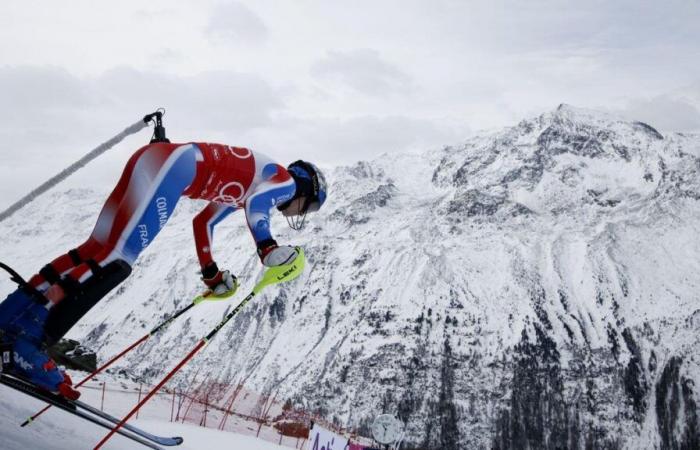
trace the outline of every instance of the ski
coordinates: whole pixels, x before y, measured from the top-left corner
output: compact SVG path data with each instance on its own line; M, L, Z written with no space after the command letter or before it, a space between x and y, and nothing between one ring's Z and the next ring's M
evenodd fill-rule
M109 430L113 430L113 424L101 415L95 415L87 410L80 409L78 405L66 399L54 394L41 390L32 384L17 378L4 374L0 373L0 383L22 393L50 404L78 417ZM133 441L155 450L164 450L158 445L166 445L153 441L147 437L135 433L127 429L121 430L121 429L116 432Z
M136 434L163 446L176 446L183 443L183 438L178 436L174 437L167 437L155 435L129 424L125 424L124 428ZM71 402L78 407L104 419L114 424L118 424L121 420L90 405L78 400Z

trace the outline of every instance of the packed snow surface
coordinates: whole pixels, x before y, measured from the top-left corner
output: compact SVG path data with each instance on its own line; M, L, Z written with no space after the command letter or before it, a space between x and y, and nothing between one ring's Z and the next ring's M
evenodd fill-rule
M22 428L18 425L25 419L40 410L46 404L15 391L8 387L0 385L0 396L2 403L0 410L0 447L4 450L24 450L31 449L54 450L71 450L92 448L105 436L106 430L63 411L53 408L27 427ZM217 449L274 450L290 449L253 437L186 424L152 420L131 420L130 423L154 434L165 436L180 436L184 438L183 444L174 448L185 450ZM146 448L122 436L116 435L102 448L107 449L123 449Z

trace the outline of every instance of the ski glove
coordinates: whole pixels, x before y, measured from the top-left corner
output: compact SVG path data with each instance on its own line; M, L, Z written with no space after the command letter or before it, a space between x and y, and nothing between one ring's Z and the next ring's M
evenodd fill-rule
M293 247L289 246L279 246L270 250L262 259L263 264L268 267L278 266L288 264L295 260L298 254L297 250Z
M209 292L205 292L204 296L215 296L221 298L229 297L234 294L238 286L237 278L227 270L223 271L218 270L215 263L206 268L203 272L202 280L209 288ZM215 271L216 271L212 276L211 274ZM209 279L207 275L210 275Z

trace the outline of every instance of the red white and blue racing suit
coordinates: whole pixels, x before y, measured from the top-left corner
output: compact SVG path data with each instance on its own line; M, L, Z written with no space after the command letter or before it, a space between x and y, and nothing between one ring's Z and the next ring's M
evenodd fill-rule
M32 277L30 283L41 290L48 288L52 278L67 277L74 281L81 283L95 271L119 258L132 265L138 256L153 240L169 219L178 201L183 196L210 201L209 205L193 219L193 224L197 253L202 269L213 263L211 248L214 226L237 209L244 209L248 225L258 248L272 242L269 217L270 209L291 199L295 192L295 182L286 169L263 154L245 148L209 143L189 143L185 144L155 143L141 148L130 158L118 183L102 208L92 234L83 244L54 260L48 267L52 273L49 277L45 271Z

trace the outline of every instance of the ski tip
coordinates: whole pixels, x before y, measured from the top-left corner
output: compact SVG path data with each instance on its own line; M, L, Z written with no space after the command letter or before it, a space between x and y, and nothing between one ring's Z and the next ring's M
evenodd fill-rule
M162 438L157 441L158 445L163 445L168 447L181 445L184 441L185 440L181 437L170 437L166 438Z

